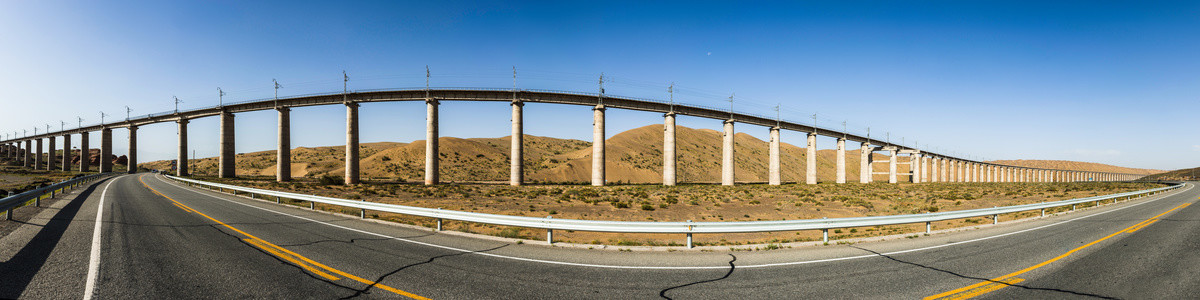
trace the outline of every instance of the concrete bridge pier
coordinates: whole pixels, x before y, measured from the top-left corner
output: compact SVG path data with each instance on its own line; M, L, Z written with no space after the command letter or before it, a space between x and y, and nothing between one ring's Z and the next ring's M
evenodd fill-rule
M358 110L359 106L357 103L349 102L345 104L346 108L346 129L345 162L344 185L353 185L360 183L359 160L359 117ZM429 151L428 145L432 141L426 140L427 146L425 151ZM428 154L427 156L427 164L428 162Z
M222 111L220 115L220 125L218 175L219 178L236 178L235 159L235 129L234 114L228 111Z
M770 142L769 140L769 185L781 185L780 160L780 127L773 127L769 129Z
M32 153L32 140L25 140L24 151L22 152L23 160L23 167L31 169L34 169Z
M868 142L862 142L860 148L860 183L870 183L872 178L873 171L871 167L871 159L872 161L870 146Z
M290 133L290 108L284 107L277 107L277 155L276 178L277 182L282 182L291 181L291 176Z
M734 185L735 181L734 151L735 141L734 120L731 119L724 122L723 127L724 131L723 136L722 174L722 185L729 186Z
M71 140L72 138L70 134L65 134L62 136L63 140L63 148L61 167L61 171L70 171L71 169L72 154L71 151Z
M893 184L898 182L897 179L897 173L898 153L895 148L891 148L888 150L888 155L890 156L888 165L889 169L888 174L888 182Z
M189 175L188 144L187 130L188 119L181 118L176 121L177 125L177 147L176 170L176 176L187 176Z
M961 161L957 161L958 182L967 182L966 177L967 174L965 168L966 170L966 163L967 162L959 160Z
M972 171L972 165L971 163L966 161L962 161L961 163L963 167L963 171L964 173L963 178L963 182L973 182Z
M929 182L940 182L939 173L938 163L939 159L930 155L928 163L930 168L930 173Z
M80 156L80 163L78 167L80 172L90 172L90 151L89 140L90 132L81 132L80 147L81 151Z
M923 178L921 171L923 166L922 162L922 158L920 153L912 153L910 157L910 166L911 176L910 176L912 183L921 183Z
M835 183L846 183L846 150L845 145L846 141L845 138L837 138L837 149L836 176Z
M34 158L34 164L32 169L35 170L41 169L43 164L43 159L42 155L43 143L42 139L38 138L40 139L35 139Z
M591 182L593 186L603 186L606 184L605 171L605 116L605 107L602 105L598 105L593 108L593 144L592 167L592 178Z
M816 140L817 134L814 132L810 132L807 136L806 161L806 184L817 184L817 157Z
M129 133L128 139L127 172L132 175L138 171L137 148L137 126L131 126L127 128Z
M100 172L101 173L113 172L112 149L112 128L103 128L101 131Z
M514 100L511 104L512 108L511 124L510 169L510 186L518 186L523 185L523 102Z
M56 161L58 157L56 151L57 150L56 139L54 136L51 136L46 138L48 145L47 149L46 166L46 171L52 171L57 169L57 165Z
M929 182L929 161L928 156L921 155L919 160L921 173L920 177L922 182Z
M426 121L427 132L426 133L427 140L426 145L426 159L425 176L424 185L434 185L439 183L439 153L438 140L439 136L438 111L439 102L434 99L426 99L427 112Z
M944 163L946 174L946 182L956 182L955 172L956 168L956 164L954 160L949 158L945 158Z
M949 158L943 158L942 163L944 180L942 181L949 183L955 182L955 171L954 169L955 165L953 160Z
M946 182L946 158L940 157L932 157L932 161L930 161L931 166L934 167L934 182Z

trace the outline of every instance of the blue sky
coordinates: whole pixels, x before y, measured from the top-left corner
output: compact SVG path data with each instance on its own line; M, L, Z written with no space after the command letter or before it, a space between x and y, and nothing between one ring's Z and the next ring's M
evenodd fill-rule
M341 71L350 73L349 89L423 87L426 64L431 67L434 87L511 87L513 66L517 66L519 87L594 92L599 73L607 74L609 94L666 99L667 84L675 82L679 102L722 107L731 93L738 111L772 115L779 104L785 119L809 122L815 112L819 125L838 128L844 120L851 131L891 136L894 141L986 159L1067 159L1146 168L1175 169L1200 165L1200 135L1192 122L1200 108L1200 4L1193 2L1095 2L939 1L755 3L653 2L340 2L140 1L115 3L92 1L0 1L0 133L85 119L85 124L98 122L100 110L121 119L128 105L135 115L172 110L174 95L185 101L182 108L216 105L218 86L227 92L226 102L271 97L271 78L284 85L281 96L341 90ZM363 142L423 140L424 110L419 103L365 104L361 110ZM442 136L497 137L509 135L507 104L444 102L442 114ZM526 107L526 134L590 140L590 111L586 108L543 104ZM333 106L296 109L293 114L294 146L341 145L344 140L344 108ZM274 113L258 112L238 114L238 152L274 149ZM174 155L174 124L144 126L139 132L140 160L168 159ZM216 155L217 120L210 118L192 122L190 142L199 157ZM610 110L608 134L663 121L658 114ZM720 121L680 118L680 126L718 129ZM741 124L736 130L765 138L768 129ZM116 153L124 153L125 131L116 130ZM802 134L784 133L784 142L801 142ZM832 147L832 139L821 138L820 148Z

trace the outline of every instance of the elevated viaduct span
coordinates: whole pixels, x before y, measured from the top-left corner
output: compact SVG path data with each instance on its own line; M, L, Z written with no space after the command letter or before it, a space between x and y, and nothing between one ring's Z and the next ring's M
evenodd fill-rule
M0 155L20 161L27 168L70 170L72 135L80 135L80 149L89 149L88 133L99 130L101 152L98 172L112 172L112 130L123 128L129 131L128 169L132 172L137 170L137 130L139 126L167 122L176 122L178 142L177 175L189 175L187 160L187 125L190 120L215 116L220 118L219 178L235 178L235 113L275 109L278 116L277 181L291 181L290 109L296 107L327 105L344 105L346 110L345 184L359 184L359 134L358 111L360 104L374 102L419 101L426 103L425 185L439 184L438 126L439 104L443 101L477 101L510 102L512 110L512 133L510 185L524 184L523 156L523 104L528 103L546 103L585 106L593 110L593 147L591 185L606 185L605 158L605 112L609 109L622 109L660 113L664 115L663 185L676 185L675 121L677 114L723 121L722 185L734 185L734 125L739 123L769 127L769 185L781 185L780 129L807 133L805 183L817 184L816 139L817 135L836 138L836 183L846 183L846 142L860 143L860 183L870 183L878 175L885 175L888 183L897 183L900 176L907 176L911 182L1058 182L1135 180L1142 175L1033 168L987 163L893 144L850 133L761 116L701 106L671 103L648 99L596 94L541 90L497 89L402 89L343 92L257 100L183 111L173 111L136 117L125 120L53 131L0 141ZM57 165L55 139L62 137L61 167ZM77 166L80 172L88 172L90 163L85 155ZM890 158L885 161L874 161L872 153L883 152ZM887 172L873 172L875 163L887 163ZM908 165L909 172L898 173L898 165ZM49 147L43 155L43 139Z

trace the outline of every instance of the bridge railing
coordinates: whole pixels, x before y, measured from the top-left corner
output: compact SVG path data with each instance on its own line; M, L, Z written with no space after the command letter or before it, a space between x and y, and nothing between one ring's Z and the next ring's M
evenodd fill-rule
M85 183L99 179L112 173L102 173L78 177L67 180L46 186L38 188L0 199L0 210L5 211L5 220L11 220L14 209L28 204L32 201L35 206L40 206L40 200L52 198L58 194L66 192Z
M886 225L926 223L926 233L931 232L931 222L978 217L993 217L994 224L1000 214L1040 210L1043 217L1047 209L1094 202L1098 205L1102 201L1110 200L1114 203L1119 200L1143 197L1181 188L1187 184L1178 183L1170 186L1115 194L1001 207L917 214L840 218L769 221L716 222L690 222L610 221L543 218L492 214L397 205L252 188L163 175L168 178L194 186L216 189L223 192L231 191L275 197L278 203L280 198L307 201L311 203L320 203L361 209L360 217L365 217L365 210L379 211L437 219L437 226L440 231L442 219L497 225L547 229L547 243L553 243L553 230L567 230L626 233L661 233L686 234L688 248L692 248L692 233L742 233L810 230L823 230L823 241L828 243L828 230L832 229Z

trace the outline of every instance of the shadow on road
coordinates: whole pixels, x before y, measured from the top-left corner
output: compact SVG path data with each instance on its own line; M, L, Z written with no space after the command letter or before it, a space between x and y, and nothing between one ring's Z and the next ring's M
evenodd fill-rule
M701 281L689 283L677 286L667 288L660 291L659 296L665 299L673 299L665 295L668 291L672 290L700 284L714 282L726 279L732 274L735 269L735 265L734 263L738 258L732 254L728 255L732 258L728 263L730 267L726 274L719 278Z
M0 282L0 298L7 299L14 299L19 297L25 290L34 277L41 269L52 252L56 247L85 201L102 183L112 178L95 182L72 198L58 200L60 201L70 201L56 213L29 242L7 261L0 263L0 277L4 277Z
M1030 290L1046 291L1064 293L1080 296L1104 299L1117 299L1117 298L1106 296L1074 291L1060 289L1032 287L1019 284L1010 284L992 280L988 278L976 277L969 276L951 271L906 261L868 249L856 246L849 247L862 250L896 262L943 273L952 275L957 277L1003 284L1014 287Z

